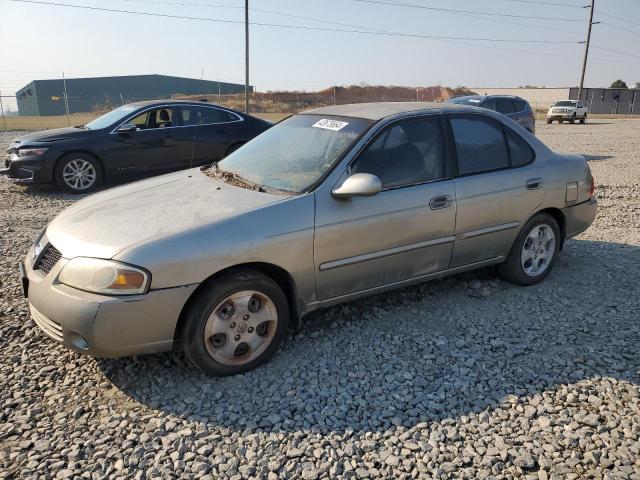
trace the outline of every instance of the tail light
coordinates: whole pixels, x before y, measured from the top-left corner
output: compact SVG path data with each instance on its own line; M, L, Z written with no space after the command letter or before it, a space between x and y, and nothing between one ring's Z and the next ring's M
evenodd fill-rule
M593 175L591 176L590 193L590 197L591 199L594 195L595 191L595 181Z

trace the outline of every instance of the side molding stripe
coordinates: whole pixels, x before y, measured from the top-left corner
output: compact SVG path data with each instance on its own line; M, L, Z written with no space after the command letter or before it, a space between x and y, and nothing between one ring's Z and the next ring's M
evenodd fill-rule
M319 269L320 271L324 271L359 263L415 250L431 246L453 242L454 238L453 236L449 236L413 244L375 252L350 257L327 262L320 264Z

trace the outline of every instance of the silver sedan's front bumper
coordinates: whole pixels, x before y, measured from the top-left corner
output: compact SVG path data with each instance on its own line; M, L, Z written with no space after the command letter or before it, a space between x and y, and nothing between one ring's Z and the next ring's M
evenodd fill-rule
M30 251L25 262L25 273L28 280L27 294L33 319L43 332L53 339L76 351L98 357L121 357L166 351L172 348L177 321L184 305L197 286L193 285L150 291L146 294L131 296L105 296L82 291L59 283L56 279L67 260L61 259L47 275L33 269Z

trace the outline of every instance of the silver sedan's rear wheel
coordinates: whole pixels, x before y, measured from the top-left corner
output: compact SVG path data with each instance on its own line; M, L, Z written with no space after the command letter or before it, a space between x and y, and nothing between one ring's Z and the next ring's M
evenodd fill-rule
M196 295L190 302L181 321L177 338L186 355L194 364L207 373L218 376L235 374L252 369L265 362L275 351L286 334L289 321L289 309L287 299L281 288L272 278L252 269L238 269L223 274L203 284Z
M241 365L257 359L268 347L274 338L278 322L278 314L274 302L266 295L252 289L231 294L219 303L208 318L204 331L204 341L208 352L215 361L225 365Z
M523 285L530 285L541 282L550 272L557 257L562 238L560 229L554 217L547 213L538 213L527 222L518 235L505 261L498 265L498 272L506 280Z
M97 160L91 156L81 152L64 155L57 163L54 178L59 186L72 193L87 193L95 189L102 181L102 171L101 166Z
M544 224L539 224L532 229L527 236L523 245L521 253L521 264L524 271L527 275L534 277L543 273L549 266L555 254L555 235L552 228L548 225Z

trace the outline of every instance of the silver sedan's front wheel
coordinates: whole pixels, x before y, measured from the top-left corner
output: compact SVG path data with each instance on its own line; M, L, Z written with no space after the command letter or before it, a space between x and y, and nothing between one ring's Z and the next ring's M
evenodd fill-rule
M231 294L219 303L210 315L204 330L204 341L208 352L215 361L225 365L241 365L252 361L259 357L268 347L273 340L278 324L278 314L274 302L266 295L252 289Z
M177 339L188 358L197 366L208 374L221 376L234 374L253 369L266 361L275 351L286 334L289 321L289 307L287 298L279 284L271 277L252 269L244 268L224 273L205 282L190 301L179 326Z
M542 281L550 272L557 257L562 239L562 234L558 224L554 217L545 211L535 215L526 223L518 235L505 261L498 265L498 273L506 280L523 285L531 285Z

